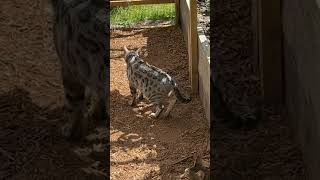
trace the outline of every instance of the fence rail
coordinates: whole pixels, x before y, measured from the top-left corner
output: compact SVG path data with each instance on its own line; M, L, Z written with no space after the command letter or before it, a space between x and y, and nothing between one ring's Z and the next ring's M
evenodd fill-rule
M138 5L155 4L160 4L171 3L175 3L175 0L111 0L110 2L110 6L113 7L121 6L124 7L131 5Z
M110 2L110 6L113 7L126 7L132 5L143 5L158 4L162 4L175 3L176 17L175 15L176 20L175 21L176 25L179 25L180 23L180 8L179 4L180 0L111 0Z

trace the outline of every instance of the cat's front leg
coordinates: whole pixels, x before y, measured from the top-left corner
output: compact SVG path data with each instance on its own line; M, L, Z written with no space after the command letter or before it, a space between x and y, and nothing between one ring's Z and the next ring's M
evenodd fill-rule
M148 104L147 104L138 108L140 109L138 110L143 111L148 108L154 106L154 104L152 103Z
M82 130L81 124L83 120L85 111L85 87L72 76L70 72L66 67L62 66L62 74L63 82L65 97L65 105L67 113L68 122L62 126L60 130L61 135L71 139L79 139L86 134L86 129Z
M104 76L104 77L99 80L98 81L95 85L94 93L97 98L95 99L94 104L92 115L93 119L94 119L98 122L109 120L110 116L109 115L108 109L109 111L108 105L109 107L109 99L108 101L109 96L107 96L107 94L108 84L106 83L107 77Z
M132 85L130 85L130 92L132 96L132 98L133 99L129 100L128 104L131 106L135 106L136 105L137 95L137 89Z
M73 106L72 111L72 112L68 114L68 122L62 126L61 130L61 134L71 140L79 140L84 137L87 133L87 119L86 119L83 106L83 105L85 105L80 103L75 106Z
M143 93L141 92L139 92L137 98L136 97L137 104L138 102L143 100Z

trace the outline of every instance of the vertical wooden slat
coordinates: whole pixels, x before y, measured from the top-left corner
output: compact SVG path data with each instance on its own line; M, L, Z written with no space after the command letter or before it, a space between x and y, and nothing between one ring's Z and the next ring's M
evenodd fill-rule
M254 0L250 2L252 3L251 5L252 9L251 10L252 23L253 35L253 50L254 66L256 75L259 75L259 55L259 35L258 18L258 1L260 0Z
M258 13L259 47L259 52L260 70L262 82L262 86L264 98L264 102L268 105L278 105L282 104L282 97L283 99L282 91L283 87L282 76L282 53L281 12L281 1L277 0L258 0Z
M191 80L192 92L193 94L197 94L198 92L199 81L198 70L198 47L197 28L197 5L195 0L189 0L190 9L189 28L189 46L190 52L189 56L190 70Z
M175 19L176 17L175 22L176 26L180 26L180 0L175 0L175 8L176 14Z

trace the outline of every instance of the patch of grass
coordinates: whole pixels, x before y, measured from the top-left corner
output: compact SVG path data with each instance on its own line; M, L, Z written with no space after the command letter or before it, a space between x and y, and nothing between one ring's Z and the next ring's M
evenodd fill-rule
M113 8L110 13L110 21L111 25L116 25L131 26L137 23L142 22L146 20L173 20L175 17L175 8L174 4L160 4L158 5L134 5L126 7L121 7Z

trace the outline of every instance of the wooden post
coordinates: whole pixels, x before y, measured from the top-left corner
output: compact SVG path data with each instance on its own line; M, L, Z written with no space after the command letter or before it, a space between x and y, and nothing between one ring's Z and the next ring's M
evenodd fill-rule
M175 0L175 9L176 13L175 20L175 24L176 26L180 26L180 0Z
M258 54L259 48L259 35L258 30L259 32L258 19L258 1L260 0L257 0L251 1L251 3L252 8L251 11L252 22L253 36L253 54L254 66L256 75L258 75L260 67L259 60L259 52Z
M190 52L189 56L190 70L191 80L192 92L193 94L197 94L198 92L199 81L198 70L198 46L197 27L197 5L195 0L189 0L190 9L189 28L189 46Z
M262 87L264 98L264 102L268 105L278 105L282 104L283 99L282 64L282 37L281 30L282 32L281 23L281 1L277 0L258 0L258 28L259 54L260 70L262 83Z

